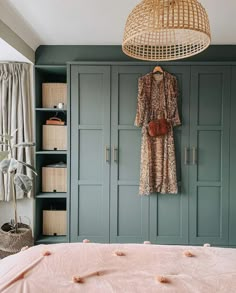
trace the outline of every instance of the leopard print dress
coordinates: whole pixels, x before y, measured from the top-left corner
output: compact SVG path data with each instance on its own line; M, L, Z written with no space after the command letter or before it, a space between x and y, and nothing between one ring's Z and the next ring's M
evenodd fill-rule
M155 192L163 194L174 194L178 193L176 170L175 149L174 145L173 128L175 126L180 125L177 103L177 97L178 93L176 77L165 71L160 75L149 73L139 78L138 95L138 102L135 123L135 125L142 128L141 158L140 175L140 182L139 191L140 195L148 195ZM157 137L150 137L148 133L148 124L150 120L162 118L163 112L170 124L170 129L166 135Z

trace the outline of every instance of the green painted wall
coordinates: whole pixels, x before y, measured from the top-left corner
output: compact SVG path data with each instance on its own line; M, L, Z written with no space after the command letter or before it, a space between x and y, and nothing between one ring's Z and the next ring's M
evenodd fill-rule
M83 45L42 45L37 48L35 55L35 63L39 65L60 65L64 64L69 61L124 61L137 62L137 60L129 57L123 53L120 45L104 45L96 46L88 45L81 46ZM197 55L190 58L184 59L182 61L172 62L164 62L167 64L173 63L176 64L180 64L192 62L203 62L207 61L214 62L219 61L223 62L227 62L236 61L236 46L232 45L212 45L206 50L200 54Z

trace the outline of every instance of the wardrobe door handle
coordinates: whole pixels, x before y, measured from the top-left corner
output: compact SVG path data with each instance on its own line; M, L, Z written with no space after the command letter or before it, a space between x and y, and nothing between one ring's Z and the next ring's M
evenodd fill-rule
M192 147L192 164L195 165L197 164L197 148L196 147Z
M110 149L107 145L105 148L105 161L108 163L110 160Z
M118 162L118 148L114 146L113 149L113 160L114 162Z
M188 147L185 147L184 150L184 165L188 165Z

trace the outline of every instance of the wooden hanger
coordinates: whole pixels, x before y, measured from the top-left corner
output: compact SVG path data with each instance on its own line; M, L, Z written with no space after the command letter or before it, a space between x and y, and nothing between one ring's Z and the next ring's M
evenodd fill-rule
M163 68L162 70L161 66L156 66L153 70L153 74L163 74Z

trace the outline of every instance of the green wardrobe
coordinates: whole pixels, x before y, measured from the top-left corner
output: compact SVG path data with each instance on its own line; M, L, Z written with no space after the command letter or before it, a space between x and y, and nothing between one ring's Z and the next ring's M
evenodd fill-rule
M142 197L138 195L140 159L141 130L134 126L137 101L138 78L152 70L153 66L141 63L109 62L77 62L68 64L71 111L70 124L71 145L70 196L71 205L70 212L70 241L81 241L86 238L94 242L142 242L149 239L152 243L169 244L202 244L207 242L216 245L236 245L236 237L233 226L236 222L236 200L234 195L236 187L235 182L230 185L235 169L236 159L236 144L232 129L230 138L230 109L235 108L235 101L230 105L231 94L236 96L236 85L231 81L232 77L236 80L236 70L230 66L218 65L163 65L164 69L177 76L179 88L178 104L182 125L174 129L179 193L175 195L166 195L154 194ZM231 116L231 125L235 122L235 118ZM230 154L232 160L235 164L230 165ZM230 197L234 205L229 204Z

